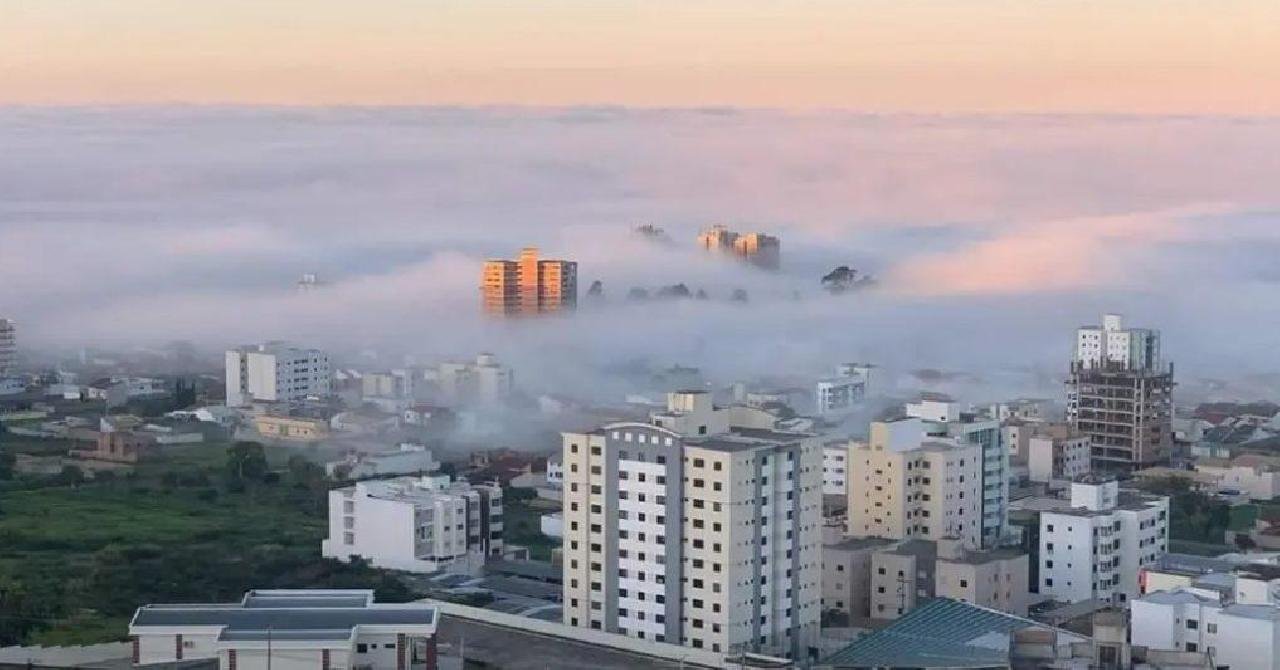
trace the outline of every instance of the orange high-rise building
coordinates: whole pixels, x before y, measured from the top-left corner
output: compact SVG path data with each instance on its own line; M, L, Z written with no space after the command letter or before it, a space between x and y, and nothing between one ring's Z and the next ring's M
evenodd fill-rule
M577 299L577 263L571 261L538 259L538 249L530 247L523 249L518 260L495 259L486 261L483 271L481 288L484 311L488 314L500 316L532 315L575 310Z

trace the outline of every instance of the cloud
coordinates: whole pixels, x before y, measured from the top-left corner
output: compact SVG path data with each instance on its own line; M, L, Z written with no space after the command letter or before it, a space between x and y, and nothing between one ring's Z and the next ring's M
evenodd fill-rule
M1193 243L1206 242L1203 229L1206 218L1232 214L1232 208L1220 205L1182 208L1175 210L1041 222L1000 231L992 237L947 250L918 255L894 267L885 278L885 284L895 291L930 295L1036 293L1125 288L1140 288L1151 280L1149 263L1168 244L1178 242Z
M1280 120L1087 117L944 117L631 110L127 108L31 110L0 110L0 312L19 320L24 346L49 348L191 339L210 349L278 336L352 353L367 348L424 360L490 349L518 363L522 380L546 389L586 393L606 383L599 370L633 358L701 366L722 380L767 373L821 374L840 361L867 360L887 367L885 379L911 379L904 371L925 367L968 372L991 387L1053 394L1071 329L1113 309L1166 332L1166 350L1186 368L1213 376L1280 369L1269 332L1240 331L1236 323L1280 324L1274 257L1279 247ZM579 262L583 285L600 278L611 301L571 318L497 324L477 314L479 265L485 257L512 256L525 244ZM698 252L691 243L699 227L714 222L781 235L784 271L772 275ZM881 276L881 289L837 299L822 294L817 278L839 263ZM716 300L635 306L621 301L629 286L656 287L679 282L708 290ZM670 249L648 244L628 232L641 222L664 226L677 244ZM330 283L326 290L299 295L292 285L306 271ZM723 300L736 287L752 295L746 308Z

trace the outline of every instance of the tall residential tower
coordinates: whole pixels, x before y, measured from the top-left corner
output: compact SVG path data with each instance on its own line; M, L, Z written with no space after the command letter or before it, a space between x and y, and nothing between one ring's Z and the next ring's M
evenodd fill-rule
M532 315L575 310L577 303L577 263L572 261L539 259L537 249L530 247L523 249L518 260L492 259L485 262L482 274L482 302L485 313L498 316Z
M820 616L822 445L814 435L730 426L729 411L713 407L709 393L694 391L669 394L667 411L653 414L650 423L615 423L584 434L564 434L564 624L725 653L761 653L799 658L815 654Z

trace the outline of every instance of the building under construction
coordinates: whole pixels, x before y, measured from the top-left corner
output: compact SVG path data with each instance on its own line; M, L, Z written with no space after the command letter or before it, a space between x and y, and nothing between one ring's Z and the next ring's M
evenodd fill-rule
M1158 331L1142 329L1122 329L1119 315L1107 315L1103 327L1085 327L1078 331L1076 352L1068 380L1067 409L1068 421L1091 440L1092 467L1094 471L1126 472L1169 461L1172 447L1172 416L1173 364L1164 364L1160 357L1160 335Z

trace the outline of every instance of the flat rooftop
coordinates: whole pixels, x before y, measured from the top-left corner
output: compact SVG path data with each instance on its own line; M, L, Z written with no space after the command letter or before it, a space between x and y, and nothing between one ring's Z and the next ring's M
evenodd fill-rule
M371 591L298 591L249 592L240 603L176 604L146 605L138 609L129 628L163 627L221 627L220 640L265 640L269 631L273 640L350 640L354 628L361 625L433 626L439 621L436 607L418 604L374 604Z

